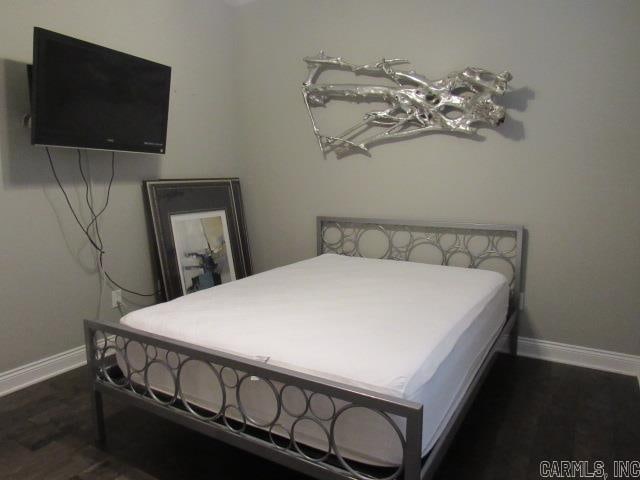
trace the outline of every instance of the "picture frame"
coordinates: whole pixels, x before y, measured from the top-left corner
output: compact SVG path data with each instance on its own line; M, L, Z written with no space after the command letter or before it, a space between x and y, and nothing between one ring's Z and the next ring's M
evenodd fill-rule
M205 179L150 180L143 182L150 234L155 248L157 275L161 281L164 299L169 300L251 275L251 262L239 178L213 178Z

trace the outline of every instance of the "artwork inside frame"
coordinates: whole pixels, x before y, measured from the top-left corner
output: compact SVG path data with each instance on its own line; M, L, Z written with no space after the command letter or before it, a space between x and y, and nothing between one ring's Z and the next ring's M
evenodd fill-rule
M182 293L186 294L201 290L225 283L236 279L233 261L230 249L228 227L225 210L201 212L171 215L172 232L181 279Z
M144 182L145 197L149 216L150 231L156 251L158 276L161 280L165 299L169 300L251 275L251 265L239 179L226 179L160 180Z

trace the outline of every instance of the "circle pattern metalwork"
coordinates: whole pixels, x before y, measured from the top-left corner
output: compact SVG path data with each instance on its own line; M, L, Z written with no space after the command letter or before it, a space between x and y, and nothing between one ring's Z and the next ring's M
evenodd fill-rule
M177 379L174 371L165 363L158 360L154 360L148 364L145 370L144 380L146 389L151 398L157 402L165 406L172 405L175 401L178 395ZM173 384L172 387L174 393L169 393L165 392L161 389L151 387L151 383L158 384L158 380L152 382L151 376L154 368L157 371L163 371L167 372ZM163 397L167 397L166 401Z
M179 396L182 400L184 407L193 415L203 420L209 420L214 421L218 419L222 413L221 407L217 412L214 411L209 414L201 413L207 410L200 406L194 407L188 399L189 395L186 394L183 388L183 377L185 370L185 366L201 364L206 370L211 372L217 385L215 385L220 392L221 399L221 406L226 405L226 391L220 373L210 364L200 360L188 359L181 363L178 369L177 378L177 384Z
M369 473L360 472L347 461L335 439L335 426L344 412L356 407L369 409L388 421L400 439L404 456L405 442L402 432L396 424L386 413L359 405L338 400L323 393L304 389L294 384L284 384L227 366L210 363L204 358L194 358L164 349L152 344L119 336L109 336L102 332L95 332L93 344L97 379L117 387L148 398L168 408L177 408L200 421L226 429L238 435L256 437L256 428L265 432L260 436L274 448L310 462L314 462L361 480L378 480ZM248 382L261 381L263 390L272 392L275 403L273 418L252 418L248 413L249 399L243 397L256 391L246 388ZM186 371L197 367L200 373L208 371L210 388L215 390L220 403L213 408L204 408L195 401L195 394L190 391L187 378L193 376ZM310 435L309 430L313 429L313 447L308 446L300 439L302 424L306 424L306 435ZM397 478L402 472L402 466L381 480L391 480ZM327 462L330 457L335 457L336 461ZM318 449L318 443L327 447ZM118 376L116 366L121 370Z
M234 405L230 404L225 406L222 410L222 415L223 421L225 425L228 429L238 433L244 432L247 424L246 418L240 409ZM230 416L228 412L233 410L237 411L237 415L232 416L231 420L236 421L241 423L241 428L234 428L230 423ZM232 418L236 416L238 418ZM237 419L240 418L240 420Z
M122 368L124 368L123 377L115 377L112 373L113 368L103 368L103 374L106 380L111 384L118 387L126 387L126 378L130 375L130 371L125 363ZM108 365L108 358L115 357L120 360L122 358L122 354L114 346L106 343L100 354L99 360L102 365Z
M311 412L317 419L325 421L330 421L334 417L336 410L335 403L333 399L325 394L314 392L309 398L309 409ZM325 410L328 405L331 413L327 414L321 410ZM324 402L324 406L322 405Z
M314 462L322 462L328 458L332 451L329 432L325 426L317 419L309 416L303 416L297 418L293 423L291 427L291 441L296 451L301 455L307 459ZM296 426L304 421L312 422L318 427L325 437L326 441L326 449L321 456L317 457L312 456L304 452L302 445L296 441L295 434Z
M283 385L279 393L281 400L282 409L288 414L293 417L297 417L304 416L307 412L309 408L309 398L305 392L300 388L294 385ZM286 406L291 403L295 403L302 404L301 411L296 411L294 407L297 405L292 405ZM297 399L293 396L299 395ZM290 391L289 395L286 394Z
M148 356L145 348L137 341L126 341L123 346L122 349L126 359L128 368L135 372L139 372L145 370L145 368L150 361L155 361L155 358L151 359ZM116 345L119 350L120 347Z
M341 416L346 412L352 409L359 408L367 408L352 404L348 404L341 408L334 416L331 422L330 431L330 438L331 446L341 466L355 477L362 480L392 480L398 477L402 473L403 467L402 462L395 471L386 477L374 477L367 473L359 471L349 464L341 452L335 438L336 434L336 425ZM403 434L397 424L384 412L378 410L366 409L376 413L388 422L400 440L404 458L405 446L405 440Z
M270 380L260 377L253 376L249 374L245 374L239 381L236 388L236 401L239 409L247 420L252 424L258 427L270 427L275 424L280 416L282 401L280 394L274 385ZM244 402L243 402L241 393L242 385L247 381L262 381L270 388L272 393L273 393L276 405L276 410L272 419L264 422L261 422L257 419L249 415Z
M224 386L228 388L233 389L237 387L239 381L239 377L237 371L229 367L224 366L220 370L220 374L223 381ZM233 381L229 382L229 378L233 378Z
M397 225L361 224L341 224L337 222L327 222L322 225L321 238L321 253L334 253L342 255L363 257L370 256L404 261L421 260L424 255L427 263L475 268L489 264L491 259L503 262L511 268L490 269L507 275L512 291L515 287L517 254L517 240L513 231L477 230L464 230L442 227L412 227ZM373 238L369 232L380 232L373 248L366 243ZM386 244L382 247L379 240L386 238ZM365 255L370 250L374 251L374 255Z
M272 444L278 449L287 450L291 447L292 443L290 432L284 425L277 423L269 427L269 439ZM277 438L286 438L287 442L284 444L280 444ZM280 431L276 431L277 428Z

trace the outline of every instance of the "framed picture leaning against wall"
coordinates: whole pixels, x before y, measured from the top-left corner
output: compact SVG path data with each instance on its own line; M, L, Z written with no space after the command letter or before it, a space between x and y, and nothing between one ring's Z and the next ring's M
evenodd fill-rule
M216 179L162 180L145 181L143 185L158 264L159 274L165 299L169 300L251 275L251 263L239 179L235 178Z

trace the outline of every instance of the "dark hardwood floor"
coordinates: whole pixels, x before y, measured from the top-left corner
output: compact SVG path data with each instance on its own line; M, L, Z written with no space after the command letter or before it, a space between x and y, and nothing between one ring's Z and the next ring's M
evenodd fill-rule
M613 460L640 460L640 391L637 378L528 359L500 356L466 419L439 472L439 480L539 479L539 461L544 460L602 460L609 466ZM104 450L93 446L86 381L86 370L82 368L0 399L0 479L71 479L75 480L102 479L158 479L300 479L301 475L250 455L146 413L117 403L112 397L105 397L108 443Z

